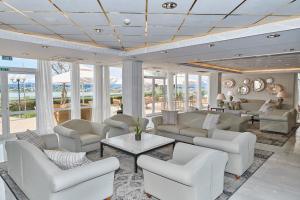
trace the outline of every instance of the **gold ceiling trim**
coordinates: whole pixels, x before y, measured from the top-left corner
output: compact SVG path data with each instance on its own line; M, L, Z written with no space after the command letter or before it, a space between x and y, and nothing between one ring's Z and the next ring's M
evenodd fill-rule
M145 5L146 3L145 8L145 28L144 32L145 38L145 46L149 45L147 44L148 30L148 0L145 0Z
M243 70L242 73L254 73L269 72L267 73L274 72L299 72L300 70L300 66L298 67L282 68L273 69L269 69L253 70Z
M238 73L242 73L242 71L237 69L228 68L216 65L206 63L198 61L191 61L193 62L189 62L183 65L195 66L193 67L198 67L206 69L216 70L225 72Z
M109 17L108 16L107 12L106 11L100 1L101 0L97 0L98 4L100 7L105 17L108 22L109 26L113 29L114 34L117 39L117 40L119 43L122 49L124 49L123 44L121 40L120 36L113 25Z
M58 11L60 13L74 25L90 39L93 43L98 45L98 43L86 32L85 31L82 27L70 18L62 9L53 2L51 1L53 0L48 0Z
M244 0L238 5L230 12L223 18L223 20L227 18L229 16L243 4L248 0Z

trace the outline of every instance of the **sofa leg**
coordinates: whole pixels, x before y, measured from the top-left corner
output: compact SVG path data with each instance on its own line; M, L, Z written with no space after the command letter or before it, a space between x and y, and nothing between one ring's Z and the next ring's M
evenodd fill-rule
M236 180L239 180L240 178L240 176L236 175L235 176Z
M104 200L111 200L111 197L108 197Z
M145 192L146 196L149 198L151 198L153 196Z

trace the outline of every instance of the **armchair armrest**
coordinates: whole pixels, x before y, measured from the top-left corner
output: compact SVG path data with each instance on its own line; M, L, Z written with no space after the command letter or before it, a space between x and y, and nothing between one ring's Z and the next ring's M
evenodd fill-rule
M105 138L106 134L109 130L109 127L105 124L102 123L101 125L101 123L91 122L92 131L93 133L98 135L101 136L102 139Z
M111 127L113 127L126 130L127 128L128 130L128 125L125 123L120 121L109 119L107 119L103 122L106 124Z
M197 145L205 147L210 148L227 152L232 153L239 153L240 151L239 144L233 142L221 140L214 139L208 138L199 137L195 137L193 140L193 142L196 146Z
M59 125L55 127L54 128L54 132L55 132L60 135L67 137L73 138L75 139L79 139L80 137L79 133L76 131L65 127L60 125Z
M45 134L41 135L42 139L46 145L47 149L58 149L59 145L58 144L58 140L57 135L52 133L53 134Z
M174 163L169 162L160 160L149 156L143 155L142 155L138 158L137 163L138 165L145 170L172 180L175 181L179 182L183 184L191 186L193 182L193 180L192 173L188 170L186 170L184 166L174 164Z
M119 167L119 161L116 157L113 157L109 158L90 163L90 164L75 168L67 170L62 170L57 174L52 177L52 181L51 185L52 189L52 192L58 192L65 189L69 188L73 186L92 179L96 178L114 171L118 169Z
M155 116L157 117L152 117L152 121L153 123L155 128L163 123L163 117L161 116Z
M216 128L222 130L229 130L231 127L231 125L227 123L219 123L221 124L217 124Z
M264 120L279 121L287 121L290 114L291 113L286 113L283 115L271 115L273 114L264 115L264 114L259 116L260 120Z

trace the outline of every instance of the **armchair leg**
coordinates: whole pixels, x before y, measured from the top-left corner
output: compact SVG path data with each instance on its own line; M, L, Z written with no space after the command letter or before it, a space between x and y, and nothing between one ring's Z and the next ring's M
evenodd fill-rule
M146 196L149 198L151 198L153 196L145 192Z
M236 175L235 176L236 180L239 180L240 178L240 176Z

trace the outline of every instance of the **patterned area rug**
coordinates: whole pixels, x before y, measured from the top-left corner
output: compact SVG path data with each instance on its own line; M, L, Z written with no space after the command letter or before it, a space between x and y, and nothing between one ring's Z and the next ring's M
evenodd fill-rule
M246 130L253 133L257 136L257 143L261 143L270 145L279 146L283 146L288 140L292 135L294 135L297 128L294 128L289 134L285 134L273 132L263 132L259 130L259 123L253 123L255 124L250 124L248 129Z
M114 194L112 200L158 200L152 197L150 199L144 195L143 190L143 175L141 170L139 168L138 173L133 173L133 157L115 150L105 146L104 153L104 157L115 156L120 160L120 169L116 172L114 186ZM226 200L242 186L263 164L272 154L272 152L260 150L255 150L255 159L253 165L243 174L239 180L235 179L234 175L227 173L225 173L224 191L222 195L216 199L221 200ZM24 194L14 182L7 173L6 163L0 163L0 174L1 176L13 193L18 200L29 200ZM167 160L170 159L172 152L172 148L173 147L169 146L149 153L149 155L163 160ZM88 158L94 161L99 160L99 152L92 152L88 154Z

